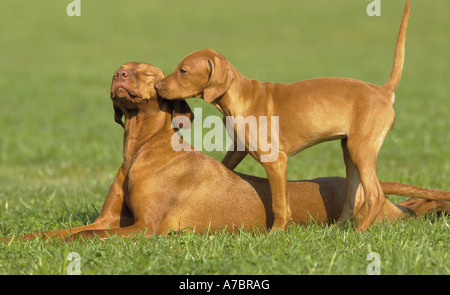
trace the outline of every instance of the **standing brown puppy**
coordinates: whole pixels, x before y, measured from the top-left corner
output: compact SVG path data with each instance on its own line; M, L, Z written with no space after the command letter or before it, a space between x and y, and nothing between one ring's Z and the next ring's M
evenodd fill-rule
M284 229L291 216L286 190L286 178L287 158L307 148L321 142L337 139L341 139L347 175L347 197L345 207L338 221L343 222L354 216L358 221L359 230L365 230L371 225L386 200L379 182L376 170L377 156L386 135L393 128L395 117L393 106L395 98L394 92L400 80L404 61L404 48L411 1L407 0L398 38L392 73L386 84L380 87L366 82L345 78L324 78L312 79L289 84L262 82L246 78L222 56L213 50L205 49L192 53L182 60L175 71L164 79L155 84L158 94L167 99L186 99L192 97L200 97L213 104L225 115L233 118L254 116L279 117L279 124L275 130L271 123L259 129L258 134L267 136L267 141L271 146L271 154L275 150L278 157L270 161L261 161L269 153L261 148L261 136L257 148L252 150L248 132L244 135L234 126L236 136L239 142L245 142L245 152L230 151L225 158L223 163L232 169L249 153L263 165L269 180L273 199L272 207L275 218L274 228Z

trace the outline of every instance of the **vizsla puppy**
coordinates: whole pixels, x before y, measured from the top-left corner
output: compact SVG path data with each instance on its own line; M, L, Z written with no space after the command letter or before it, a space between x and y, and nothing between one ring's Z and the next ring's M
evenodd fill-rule
M72 240L81 236L106 238L111 235L131 236L141 233L147 236L154 234L166 234L173 230L195 230L201 233L217 230L233 231L237 229L250 230L254 228L265 230L273 225L273 216L270 209L271 195L268 180L235 173L214 159L200 152L188 151L175 152L170 144L173 139L180 140L171 123L173 116L181 114L190 116L190 110L185 101L168 101L156 96L153 83L165 75L157 68L147 63L127 63L115 72L111 89L111 95L115 111L115 120L124 127L123 162L96 221L89 225L67 229L33 233L21 237L25 239L56 237ZM345 203L345 178L327 177L306 181L288 182L288 193L292 208L293 222L306 225L313 217L317 222L324 223L338 218ZM411 199L407 205L393 203L386 201L379 215L379 220L403 218L414 212L421 214L425 205L427 211L437 210L450 212L450 208L447 202L429 200L450 200L450 192L425 189L399 183L381 182L382 187L386 193L424 198L428 200L417 200Z
M249 139L255 139L234 124L234 130L239 142L245 143L245 152L230 151L224 159L223 163L232 169L244 158L247 152L263 165L269 180L273 199L272 208L275 217L274 228L284 229L291 215L287 196L286 177L287 161L289 157L315 144L330 140L341 139L347 175L347 196L345 206L339 221L343 222L352 216L357 219L359 230L365 230L371 225L386 200L376 172L377 155L388 132L393 128L395 117L393 106L395 98L394 92L400 80L403 66L405 38L411 2L407 0L398 38L392 73L386 84L380 87L366 82L345 78L324 78L312 79L289 84L262 82L246 78L221 55L209 48L195 52L184 58L173 73L155 84L158 94L167 99L186 99L192 97L200 97L216 106L225 116L233 118L264 117L279 117L279 127L271 123L259 128L258 146L252 149ZM271 154L275 150L278 157L268 161L262 160L270 154L261 147L263 142L271 144ZM266 136L268 140L262 142L261 134Z

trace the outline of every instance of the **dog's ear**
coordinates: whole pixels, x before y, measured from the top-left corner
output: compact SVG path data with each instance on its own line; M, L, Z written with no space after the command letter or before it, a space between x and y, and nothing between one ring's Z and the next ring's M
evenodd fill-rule
M208 59L207 63L210 69L210 77L208 82L205 88L203 93L203 97L206 102L210 103L222 96L226 93L231 86L234 76L228 63L222 56L217 56L212 59Z
M173 109L172 114L172 118L174 118L178 116L183 116L187 117L190 121L192 124L194 117L194 116L188 104L185 100L177 99L175 100L171 100L172 105ZM184 128L187 129L189 128Z
M114 118L115 122L122 126L124 128L125 125L124 124L122 120L123 115L124 115L121 109L118 107L114 105Z

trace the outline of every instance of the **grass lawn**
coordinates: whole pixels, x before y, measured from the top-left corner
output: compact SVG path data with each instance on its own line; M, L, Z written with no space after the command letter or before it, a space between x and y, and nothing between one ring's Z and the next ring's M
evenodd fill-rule
M114 122L109 90L114 70L127 61L146 61L159 67L168 75L185 55L201 48L212 48L223 54L243 75L263 81L290 82L319 76L343 76L383 84L390 75L396 39L405 1L382 1L381 17L369 17L366 13L367 1L344 0L266 1L259 0L201 1L137 1L81 1L81 17L68 17L65 10L70 1L52 0L40 1L19 0L1 2L0 55L0 231L0 236L11 237L35 231L57 229L87 224L95 220L121 161L123 130ZM70 252L80 253L82 274L365 274L370 261L366 256L373 251L380 255L381 274L450 274L449 219L445 216L433 216L372 227L361 235L349 227L325 227L314 224L307 227L290 226L287 231L268 236L260 233L158 236L146 239L113 238L107 242L91 241L67 244L57 241L35 241L0 244L0 274L65 274L69 262L66 258ZM378 173L381 180L398 181L436 189L450 190L450 103L449 20L450 4L447 0L414 0L407 34L406 59L402 80L396 92L396 125L386 138L378 159ZM288 178L292 180L329 176L346 176L339 141L316 145L289 160ZM263 167L248 157L236 171L265 177ZM192 107L202 107L204 116L220 112L198 98L188 101ZM225 152L207 152L220 161ZM396 202L402 197L391 197Z

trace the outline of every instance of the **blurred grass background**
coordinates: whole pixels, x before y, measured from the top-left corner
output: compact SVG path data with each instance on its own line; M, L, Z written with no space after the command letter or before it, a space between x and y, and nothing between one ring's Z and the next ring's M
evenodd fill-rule
M66 8L70 1L58 0L35 1L15 0L0 3L0 161L0 235L61 227L61 223L85 223L93 220L100 209L122 159L122 128L114 123L109 91L113 73L120 65L129 61L145 61L158 66L167 74L173 71L180 60L191 51L210 47L221 53L245 76L263 81L290 82L321 76L345 76L383 85L391 71L396 40L405 0L382 1L381 17L370 17L366 15L367 0L339 0L272 1L262 0L230 1L133 0L127 1L81 0L81 16L67 17ZM450 4L444 0L414 0L407 34L406 59L402 80L396 92L396 125L385 140L378 161L378 173L381 180L398 181L439 189L450 189L449 132L449 87L450 72L449 53ZM313 147L290 159L287 177L293 180L335 175L346 176L339 141L333 141ZM248 157L236 170L265 177L264 169ZM204 117L220 112L197 98L188 102L193 107L202 107ZM210 154L220 161L225 152L214 152Z

